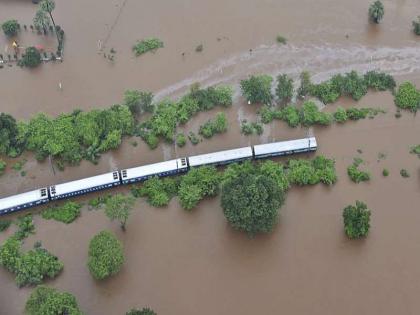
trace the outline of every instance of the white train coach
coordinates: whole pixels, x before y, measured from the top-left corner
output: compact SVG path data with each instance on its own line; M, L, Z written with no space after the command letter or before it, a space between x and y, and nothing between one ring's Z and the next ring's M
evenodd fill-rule
M241 161L253 158L253 152L251 146L235 149L222 151L211 153L193 156L188 158L190 168L191 167L196 167L206 165L222 165L230 163L235 162Z
M0 200L0 215L9 213L27 208L45 203L49 201L47 190L47 187L19 194L1 199Z
M270 157L287 155L307 152L316 151L317 147L317 143L315 137L279 142L264 144L254 146L254 155L255 159L265 158Z

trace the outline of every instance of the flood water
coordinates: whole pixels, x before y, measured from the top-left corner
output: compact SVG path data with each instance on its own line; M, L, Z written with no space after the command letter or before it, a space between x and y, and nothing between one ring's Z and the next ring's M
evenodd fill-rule
M372 119L324 128L292 129L278 121L266 126L263 136L244 137L240 133L239 124L242 119L254 120L256 108L246 105L240 97L236 97L234 106L226 111L230 122L228 132L194 146L189 145L181 149L162 144L153 152L139 139L137 148L125 141L119 150L103 155L97 167L88 162L54 174L47 163L37 163L31 154L26 154L25 177L10 169L0 179L0 195L4 196L38 187L108 171L183 156L270 141L300 137L310 133L317 137L320 154L335 158L339 180L333 187L318 186L291 189L281 212L279 224L273 233L252 239L229 228L221 210L219 198L205 200L192 212L183 211L175 198L167 208L158 209L148 206L144 200L138 200L129 221L126 234L121 232L116 222L110 223L102 212L84 209L80 218L69 226L35 217L37 233L26 240L27 249L37 240L64 262L64 272L48 284L74 294L87 314L123 314L132 307L150 306L159 314L419 314L420 302L417 296L420 288L420 232L418 228L420 193L420 159L408 153L410 145L419 144L420 118L408 113L396 120L392 94L370 92L356 106L380 107L388 111ZM420 86L420 43L410 32L411 22L420 12L420 2L412 0L385 1L385 18L379 26L369 25L366 15L367 1L298 0L158 1L152 2L128 0L124 1L57 1L54 19L66 30L65 61L30 71L13 66L0 69L0 111L8 112L20 119L27 119L39 111L54 115L76 109L104 108L121 101L124 90L130 88L152 90L159 98L180 96L195 80L205 85L219 83L233 84L253 73L287 73L296 78L303 69L310 70L317 82L337 72L378 69L394 75L398 81L409 80ZM88 241L101 229L113 230L124 243L126 263L119 274L103 282L93 281L86 266ZM350 241L343 235L342 208L358 199L366 202L372 211L371 230L367 240ZM0 314L21 314L31 288L18 289L11 274L0 268ZM1 0L0 5L0 20L15 17L23 24L30 24L36 8L28 1ZM363 158L373 177L369 183L352 184L345 169L357 155ZM155 53L135 58L130 50L135 40L157 35L166 45ZM221 108L195 116L184 129L197 131L199 126ZM111 47L117 51L114 64L104 58L98 48L98 40L107 52ZM331 111L338 106L355 106L353 101L343 98L324 110ZM42 39L28 32L22 32L21 41L35 43ZM285 36L289 42L281 47L274 43L277 33ZM398 174L401 168L407 169L412 176L406 180ZM54 45L53 37L41 41L47 48ZM0 235L1 242L14 232L12 228ZM390 177L382 177L382 168L390 169ZM205 51L196 54L195 47L202 43ZM9 43L0 35L1 50ZM379 152L387 155L385 159L378 159Z

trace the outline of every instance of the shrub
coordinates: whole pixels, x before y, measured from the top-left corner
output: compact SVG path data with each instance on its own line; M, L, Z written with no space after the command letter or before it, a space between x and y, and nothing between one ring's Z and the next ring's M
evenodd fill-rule
M298 96L302 98L310 94L313 85L312 85L310 76L309 72L305 71L303 71L300 75L300 86L298 89Z
M344 225L344 229L347 236L351 239L356 239L366 237L369 231L370 225L370 219L371 211L366 207L368 206L364 203L356 200L356 206L350 205L344 208L343 213Z
M263 128L261 124L256 122L247 122L247 120L243 120L241 123L241 133L245 135L251 135L255 134L260 135L263 133Z
M270 178L274 180L279 188L282 192L286 192L289 189L290 185L286 172L282 164L276 163L270 160L268 160L258 164L259 168L257 169L257 173L268 178Z
M371 20L376 23L379 23L382 19L384 15L384 7L381 1L376 1L370 5L368 13Z
M285 44L287 43L287 39L284 37L280 35L277 35L276 39L277 43L281 44Z
M376 90L383 91L388 90L392 92L393 92L396 86L396 83L394 79L391 75L386 74L382 72L370 71L368 71L364 76L364 80L367 86L368 87Z
M390 176L389 175L389 170L387 169L383 169L382 173L384 177Z
M81 315L83 314L79 308L76 298L72 294L65 292L61 292L54 288L51 288L46 286L40 285L35 288L32 292L30 296L25 305L25 310L28 315L55 315L59 314L74 315Z
M218 192L219 185L221 180L221 176L217 172L216 168L212 166L205 166L197 168L192 168L186 175L182 176L178 192L180 203L183 208L187 210L191 210L197 205L199 201L208 196L215 196Z
M133 187L131 190L135 197L146 197L149 204L155 207L160 207L165 206L169 203L173 196L177 195L178 187L178 183L176 179L171 178L167 178L161 179L157 177L154 177L147 180L139 187Z
M46 250L39 246L36 248L25 253L21 252L21 241L16 237L14 236L7 239L4 244L0 248L0 264L8 270L16 275L16 282L19 287L29 285L40 284L46 278L54 278L60 273L63 268L63 264L58 259L58 258L52 255Z
M327 125L331 124L332 120L332 115L328 113L326 113L320 112L316 104L310 101L306 101L303 105L301 113L301 123L305 126L310 126L316 124L323 125Z
M125 314L127 315L157 315L152 309L145 307L147 308L137 309L132 309Z
M35 226L33 222L33 219L31 214L29 214L22 217L19 217L16 223L17 227L18 225L18 229L15 233L15 237L16 236L18 240L21 240L28 237L30 234L34 234L35 232Z
M154 106L152 103L153 98L153 94L149 92L140 91L136 90L127 90L124 94L124 105L126 105L130 110L133 114L139 114L145 112L153 112Z
M417 146L412 146L410 149L410 153L412 154L416 154L420 159L420 145L415 145Z
M0 223L0 232L4 231L8 229L12 222L11 220L1 220Z
M17 35L19 29L19 25L17 21L17 20L12 19L14 20L9 20L3 23L2 25L2 29L5 35L9 37L12 37Z
M182 147L185 146L187 140L186 136L182 133L179 133L176 137L176 143L178 147Z
M420 93L412 83L408 82L403 82L399 87L397 92L395 96L395 104L399 107L403 109L407 109L413 111L413 112L417 111L420 105Z
M363 160L359 158L355 158L353 164L348 167L347 170L348 175L353 182L357 183L370 180L370 175L368 172L362 171L361 171L358 169L359 165L363 163Z
M57 206L50 208L47 209L42 212L42 217L45 219L52 219L68 224L74 221L80 214L81 204L74 202L70 201L68 202L67 202L61 206Z
M277 81L276 94L280 102L283 102L290 101L293 95L293 79L292 79L285 74L284 74L277 76Z
M177 110L177 115L178 121L180 124L184 124L187 122L200 110L199 106L198 101L189 96L185 96L176 104Z
M3 175L7 165L5 161L4 163L4 161L0 159L0 175Z
M26 48L25 52L22 56L22 59L19 61L19 65L28 67L29 68L34 68L40 65L41 63L41 55L37 48L33 47L30 47Z
M194 132L190 132L188 136L188 137L190 141L193 145L197 145L200 141L200 140Z
M419 17L418 15L417 20L412 21L413 31L415 34L420 36L420 15Z
M285 107L280 111L279 115L276 114L276 112L273 112L273 117L279 117L286 122L291 127L297 127L301 121L300 111L294 106L293 105L289 105Z
M119 272L124 262L124 258L123 247L121 243L111 232L104 230L92 238L89 244L88 259L88 267L91 274L95 279L100 280L107 278Z
M226 218L232 227L245 232L252 236L258 233L266 233L271 232L277 222L279 209L283 203L285 198L284 194L273 179L262 175L249 174L243 173L231 180L224 182L222 192L221 204Z
M160 39L156 38L149 38L139 41L134 45L132 49L136 56L139 56L145 53L150 51L155 52L157 49L165 47L163 43Z
M249 79L243 80L242 79L240 83L242 94L248 102L252 104L259 103L266 105L271 105L273 97L271 93L271 86L273 79L270 75L259 75L257 76L251 76Z
M217 105L223 106L224 107L228 107L232 105L233 101L232 99L233 95L233 89L229 86L223 86L209 87L205 89L201 89L199 84L195 82L190 89L190 93L186 96L196 101L200 110L209 110L213 108Z
M347 113L345 109L341 107L338 107L336 111L333 115L336 122L340 123L344 123L347 119Z
M217 112L215 120L208 120L204 125L200 126L199 130L199 134L201 135L205 138L210 138L216 134L226 132L227 130L228 124L226 116L224 113L218 113Z
M327 158L323 156L318 156L312 160L305 160L301 159L297 160L289 160L287 165L286 172L287 176L291 184L295 184L300 186L307 185L312 185L317 184L321 182L327 185L332 185L337 181L337 177L335 167L335 161Z
M409 178L410 176L409 172L405 169L401 169L400 171L400 175L404 178Z
M105 205L105 214L111 221L116 220L120 221L121 229L125 231L126 227L126 223L135 201L133 197L129 196L126 196L122 194L116 194L107 198Z

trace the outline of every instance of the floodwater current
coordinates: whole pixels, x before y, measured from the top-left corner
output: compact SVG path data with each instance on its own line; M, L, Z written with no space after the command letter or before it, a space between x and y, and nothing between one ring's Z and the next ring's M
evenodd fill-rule
M68 225L35 217L36 233L25 241L25 249L38 240L65 263L64 273L46 284L74 293L85 314L123 314L132 307L151 306L159 315L191 314L420 314L420 303L416 293L420 291L420 210L420 159L408 153L410 145L420 144L420 117L404 112L400 119L396 119L392 95L387 92L372 92L357 103L345 97L324 109L332 112L338 105L379 107L388 111L373 118L324 128L292 129L279 121L268 124L262 136L246 137L240 134L240 121L245 118L254 121L256 108L246 105L236 92L234 107L226 110L230 123L228 132L194 146L188 145L181 149L163 143L153 152L139 139L137 148L125 141L117 151L104 154L96 167L87 161L54 174L47 163L38 163L31 154L26 154L25 178L9 168L0 179L0 197L46 185L171 158L314 134L318 139L320 153L335 159L339 181L332 187L319 186L291 189L280 212L280 221L273 233L251 239L228 226L221 210L219 198L205 200L192 212L183 211L175 199L164 209L151 208L144 200L138 200L129 220L126 233L121 232L117 223L108 221L103 212L84 209L80 218ZM16 66L0 69L0 111L11 113L19 119L28 119L39 111L54 115L76 109L104 108L121 101L124 90L131 88L154 91L158 98L181 96L194 81L207 85L220 83L237 85L240 80L254 73L287 73L296 79L301 70L310 70L315 81L323 80L336 73L352 70L365 71L376 69L393 74L399 82L409 80L420 86L420 40L410 33L411 22L420 12L420 2L413 0L385 1L385 18L379 26L367 22L367 1L317 0L228 0L198 1L180 0L147 2L142 0L68 1L56 0L55 20L66 30L64 62L44 65L35 71L22 70ZM111 229L125 245L126 263L119 274L103 282L93 281L86 266L88 241L101 229ZM372 211L371 231L366 240L350 241L343 235L342 208L356 200L365 201ZM32 288L17 288L12 275L0 268L0 315L21 314ZM13 17L29 25L36 9L29 0L0 0L0 21ZM373 178L369 183L353 184L346 175L346 168L356 156L363 158ZM138 39L157 35L166 45L155 53L134 58L130 46ZM197 131L199 126L221 108L195 116L183 129ZM39 37L23 30L20 42L36 44ZM285 35L289 44L279 46L274 42L277 34ZM112 48L116 50L114 63L102 56ZM398 174L401 168L407 169L412 176L406 180ZM1 36L0 49L5 51L10 43ZM55 44L51 35L43 44L48 49ZM0 234L0 242L13 233L14 228ZM382 177L382 168L390 169L390 177ZM203 43L204 51L196 54L195 46ZM377 158L380 152L387 156L383 159Z

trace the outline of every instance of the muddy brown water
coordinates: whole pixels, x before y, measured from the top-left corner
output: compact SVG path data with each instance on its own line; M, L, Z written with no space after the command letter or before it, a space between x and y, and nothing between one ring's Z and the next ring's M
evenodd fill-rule
M103 155L97 167L87 161L54 175L47 163L37 163L31 154L26 154L25 177L9 169L0 181L0 191L2 196L38 187L117 169L183 156L314 134L319 142L319 153L335 158L339 180L333 187L317 186L291 189L281 212L279 224L273 233L252 239L229 228L221 210L219 198L205 200L192 212L183 211L175 198L167 208L155 209L139 199L129 221L127 233L120 232L117 222L109 222L102 212L84 209L80 218L68 225L35 217L37 233L26 240L25 249L38 240L65 263L63 274L47 284L74 293L86 314L122 314L132 307L150 306L161 314L418 314L420 309L417 293L420 288L420 233L418 228L420 192L420 159L408 153L410 145L419 143L420 119L408 113L396 120L392 95L384 93L369 93L356 106L377 106L388 110L375 118L326 128L292 129L279 121L267 125L262 136L247 137L240 135L239 124L241 119L255 120L255 109L236 97L234 106L226 111L231 125L228 132L194 146L189 144L181 149L166 144L151 152L139 138L137 148L125 141L119 150ZM14 67L0 69L0 109L24 120L41 111L53 115L79 108L107 107L120 101L123 91L128 88L150 89L160 97L175 97L185 92L191 82L236 84L250 73L264 72L274 74L285 72L295 77L303 69L309 69L319 81L338 71L380 69L396 75L399 82L408 79L420 84L420 53L418 41L410 32L411 21L420 11L418 1L385 1L385 19L379 27L367 23L365 1L268 1L197 1L177 0L168 2L122 1L89 1L89 5L76 1L57 1L56 19L66 32L65 63L46 65L32 72ZM86 267L88 241L101 229L112 229L124 243L126 263L119 274L103 282L93 281ZM372 210L372 229L366 241L348 241L342 233L342 208L357 199L365 201ZM0 314L21 314L31 288L18 289L11 274L0 268ZM24 24L29 24L35 10L30 1L3 0L0 4L0 20L15 16ZM164 40L165 49L135 59L129 49L135 40L154 35ZM346 168L357 155L363 158L373 178L369 183L352 184L346 174ZM215 109L206 113L201 113L180 130L198 131L198 126L222 109ZM98 51L98 39L117 50L115 63L107 62ZM53 48L54 38L42 39L28 32L21 35L21 42L40 43ZM289 39L289 45L279 46L274 43L277 33ZM400 168L406 168L412 176L404 180L399 174ZM344 107L357 104L343 97L338 103ZM391 170L388 178L381 177L383 167ZM205 50L199 54L193 51L201 42ZM13 232L12 228L0 236L1 242ZM386 159L378 160L378 153L386 153ZM326 107L326 111L334 110L337 104ZM2 37L1 50L8 43Z

